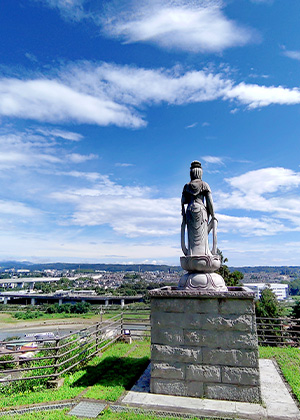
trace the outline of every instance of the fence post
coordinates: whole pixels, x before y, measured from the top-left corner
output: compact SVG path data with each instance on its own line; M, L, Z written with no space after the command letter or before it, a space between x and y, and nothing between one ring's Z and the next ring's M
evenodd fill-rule
M121 333L122 335L124 325L123 322L123 314L124 312L122 308L121 317Z
M59 353L59 349L60 339L56 339L55 344L55 357L54 355L55 359L55 369L54 374L55 372L55 377L59 376L58 375L58 363Z
M96 326L96 352L98 352L98 348L99 336L99 327L100 323L97 323Z

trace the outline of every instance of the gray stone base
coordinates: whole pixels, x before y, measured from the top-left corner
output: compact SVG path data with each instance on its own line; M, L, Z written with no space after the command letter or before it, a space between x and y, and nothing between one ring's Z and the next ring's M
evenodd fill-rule
M260 402L261 398L258 359L258 350L253 297L253 293L244 290L223 292L196 292L160 289L150 292L151 298L151 373L150 392L160 394L248 402Z

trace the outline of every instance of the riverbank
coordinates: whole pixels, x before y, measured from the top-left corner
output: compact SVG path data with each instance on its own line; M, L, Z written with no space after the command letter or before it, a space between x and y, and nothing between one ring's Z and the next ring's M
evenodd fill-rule
M70 325L75 328L78 325L79 329L86 325L90 325L100 320L100 315L94 315L88 318L78 317L72 317L68 318L62 317L63 318L43 319L39 319L19 320L15 318L9 314L0 313L0 331L15 330L19 330L25 328L29 328L55 326L63 326Z

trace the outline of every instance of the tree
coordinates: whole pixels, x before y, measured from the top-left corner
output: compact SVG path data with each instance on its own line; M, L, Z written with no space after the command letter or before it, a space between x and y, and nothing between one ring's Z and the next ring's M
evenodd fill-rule
M282 310L280 305L275 294L270 288L271 287L266 287L262 290L260 298L256 303L256 314L258 317L277 318L281 316Z
M257 327L259 335L259 341L261 345L272 345L270 346L279 345L282 343L282 335L281 320L277 319L282 315L282 310L280 305L274 292L269 288L271 287L267 287L262 290L261 294L260 299L256 301L255 305L257 320Z
M223 257L222 251L218 249L217 252L218 254L221 258L221 266L217 273L221 275L223 278L225 282L226 286L240 286L242 285L241 281L244 277L243 273L240 272L236 270L232 272L230 270L226 264L223 264L229 261L228 260L228 259Z
M292 296L299 295L300 293L300 279L298 278L289 283L289 291L290 295L294 295Z

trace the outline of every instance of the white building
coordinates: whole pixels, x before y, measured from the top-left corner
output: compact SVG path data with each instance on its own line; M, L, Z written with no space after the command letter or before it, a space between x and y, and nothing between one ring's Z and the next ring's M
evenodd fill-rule
M271 289L275 294L278 300L283 300L287 298L288 296L288 284L272 283L244 283L244 286L249 288L250 289L255 292L257 298L260 298L261 292L266 287L270 286Z

